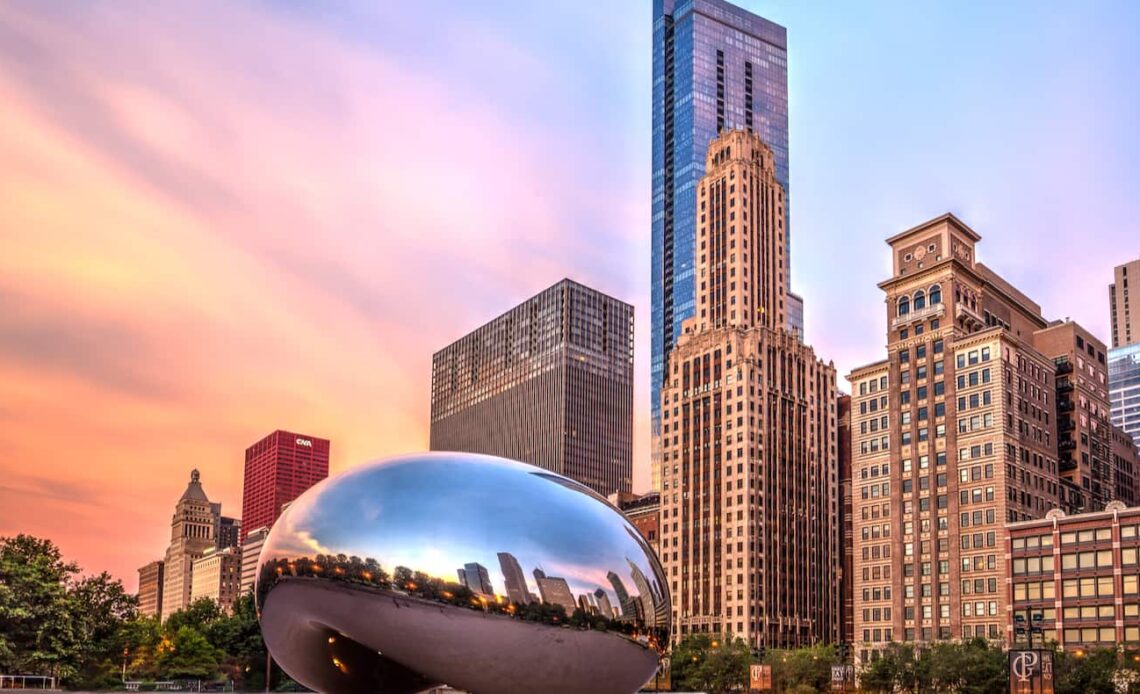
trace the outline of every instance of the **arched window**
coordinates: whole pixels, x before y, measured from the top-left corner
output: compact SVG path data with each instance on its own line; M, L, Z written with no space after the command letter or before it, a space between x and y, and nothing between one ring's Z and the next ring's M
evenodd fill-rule
M941 303L941 292L940 285L936 284L929 289L929 302L931 306Z
M913 306L916 311L925 308L926 304L926 298L924 290L919 290L915 292L913 299Z
M898 299L898 308L897 315L900 316L907 315L910 310L910 301L909 297L904 295Z

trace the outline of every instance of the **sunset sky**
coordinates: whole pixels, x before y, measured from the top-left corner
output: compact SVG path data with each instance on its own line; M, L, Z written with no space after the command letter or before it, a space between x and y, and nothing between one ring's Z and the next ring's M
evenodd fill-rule
M209 497L239 515L243 448L278 427L331 438L333 472L387 454L426 449L431 352L566 275L635 304L637 327L635 490L648 487L650 0L302 3L13 0L0 4L0 535L28 532L52 538L88 571L110 570L134 589L137 568L165 552L173 506L196 466ZM793 287L805 297L807 340L842 373L882 355L885 325L878 283L890 270L883 238L952 210L982 235L980 258L1038 301L1050 317L1073 317L1106 339L1111 266L1140 255L1140 2L818 2L742 0L741 4L789 28Z

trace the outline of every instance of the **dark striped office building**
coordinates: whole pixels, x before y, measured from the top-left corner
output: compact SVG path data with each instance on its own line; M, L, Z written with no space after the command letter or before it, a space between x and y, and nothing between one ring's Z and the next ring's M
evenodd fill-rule
M631 489L632 443L633 348L634 330L632 306L566 278L434 354L433 360L430 449L492 454L529 463L575 479L603 495Z

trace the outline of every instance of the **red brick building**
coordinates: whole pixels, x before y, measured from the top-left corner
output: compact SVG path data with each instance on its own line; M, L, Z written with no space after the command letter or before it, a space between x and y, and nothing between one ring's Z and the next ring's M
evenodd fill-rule
M243 539L250 532L262 527L271 527L281 513L282 506L292 501L305 491L328 476L330 441L296 433L278 430L249 447L245 453L242 514Z

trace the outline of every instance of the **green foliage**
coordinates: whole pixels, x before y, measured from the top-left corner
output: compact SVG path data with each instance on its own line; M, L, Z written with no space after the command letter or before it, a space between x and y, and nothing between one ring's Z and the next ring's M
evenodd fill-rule
M168 633L177 633L181 627L186 626L204 634L211 624L223 618L224 614L216 602L208 598L200 598L185 608L170 615L164 625Z
M748 688L748 668L751 661L751 654L746 642L730 634L724 636L712 634L698 633L686 637L672 651L671 679L674 689L704 691L710 694L720 694Z
M0 671L53 675L67 680L77 675L81 646L81 636L73 623L76 605L68 590L70 580L79 570L77 565L63 561L60 550L51 542L26 535L0 538Z
M831 665L840 663L835 648L829 645L818 646L786 650L771 650L765 655L764 662L772 666L773 682L777 689L790 692L799 689L807 692L828 691L830 687L831 675Z
M1110 648L1079 652L1055 653L1055 694L1140 694L1140 664L1137 660L1140 654L1133 652L1118 651ZM1113 679L1121 681L1122 685L1118 690Z
M218 652L202 634L190 626L181 626L173 634L158 654L158 669L166 677L172 679L212 679L218 674Z
M999 647L991 646L982 638L962 643L938 643L927 649L919 650L908 644L891 644L879 658L865 665L860 675L860 685L863 692L905 692L943 694L999 694L1008 691L1008 654ZM1140 655L1111 649L1099 649L1079 654L1056 652L1054 656L1054 685L1056 694L1140 694ZM1113 681L1133 679L1118 689Z

